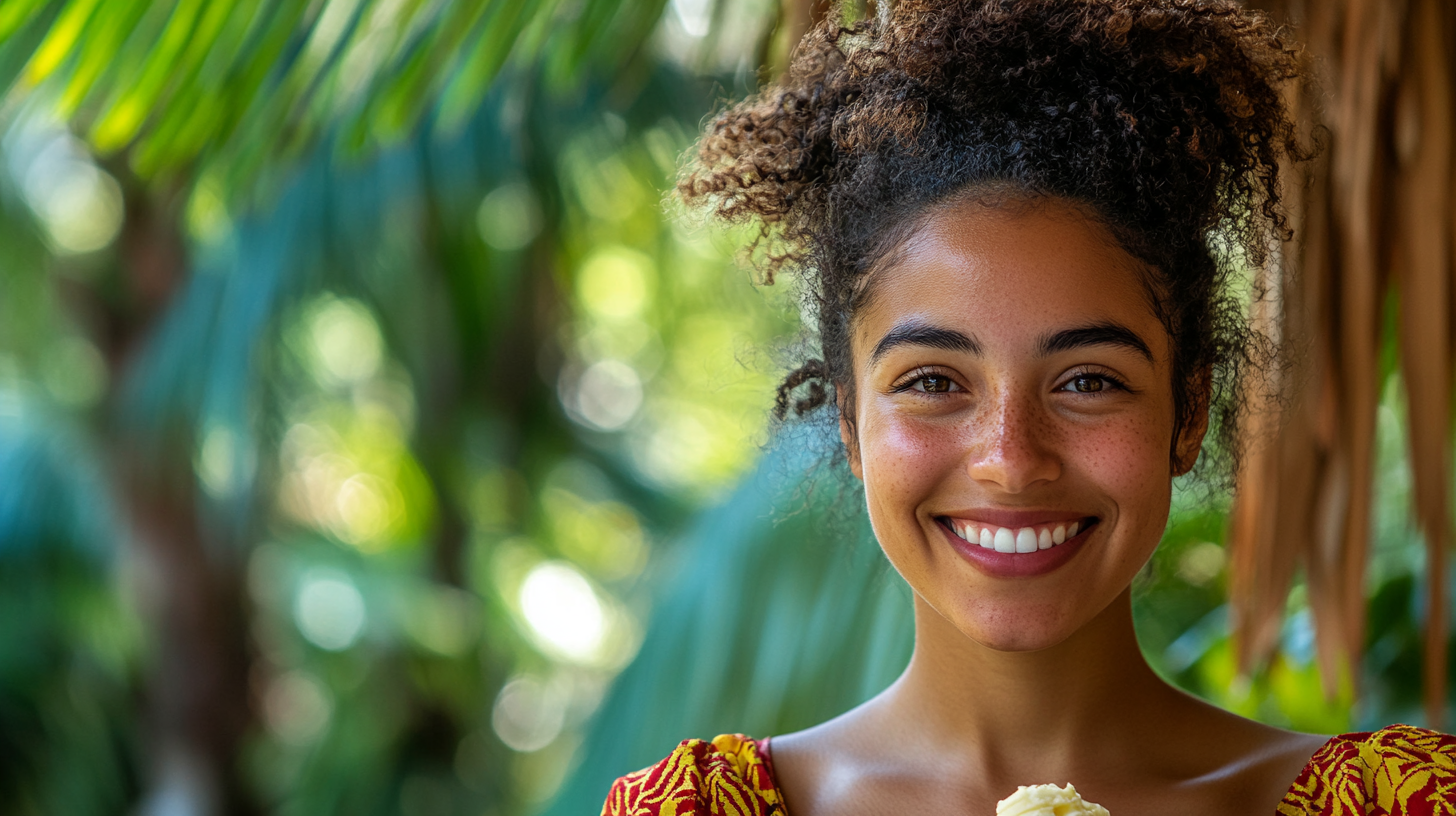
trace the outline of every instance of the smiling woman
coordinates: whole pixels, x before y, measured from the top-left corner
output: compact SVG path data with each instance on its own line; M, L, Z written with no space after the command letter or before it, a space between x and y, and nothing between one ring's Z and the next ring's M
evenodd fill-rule
M1172 483L1214 452L1237 455L1241 373L1256 347L1229 281L1238 264L1263 264L1272 243L1289 237L1279 198L1280 163L1303 158L1280 88L1300 78L1300 54L1263 18L1224 0L903 0L870 22L826 24L805 38L783 82L723 113L709 127L679 188L684 199L724 221L759 223L766 277L793 267L815 309L821 355L786 378L777 408L836 411L848 467L863 482L871 523L882 550L913 591L916 639L910 666L888 690L851 712L806 731L755 740L736 735L685 742L660 764L617 781L604 814L988 814L1021 786L1070 783L1114 814L1376 814L1449 812L1456 739L1404 726L1335 737L1288 732L1237 717L1168 686L1144 661L1133 628L1129 585L1156 548L1168 518Z
M1171 496L1168 450L1176 447L1179 463L1190 463L1202 437L1202 425L1189 426L1175 445L1170 341L1145 297L1134 260L1110 241L1103 228L1052 198L1033 208L999 209L978 201L959 201L937 208L888 267L878 270L875 297L857 314L851 334L856 400L841 425L852 471L864 481L871 522L887 556L925 602L964 636L996 649L1039 650L1061 643L1126 590L1160 538Z

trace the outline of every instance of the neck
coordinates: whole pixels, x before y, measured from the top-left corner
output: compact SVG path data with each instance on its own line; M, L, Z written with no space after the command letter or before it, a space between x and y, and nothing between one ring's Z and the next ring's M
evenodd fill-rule
M908 669L887 695L885 712L910 728L906 732L939 744L937 754L954 763L973 762L993 777L1004 773L1024 777L1025 771L1038 768L1054 777L1068 773L1075 758L1083 762L1089 755L1114 760L1121 744L1132 750L1153 734L1157 722L1184 697L1157 677L1142 656L1133 628L1129 590L1122 593L1107 609L1061 644L1034 652L1000 652L970 640L916 596L916 648ZM1089 744L1104 746L1106 750L1086 751Z

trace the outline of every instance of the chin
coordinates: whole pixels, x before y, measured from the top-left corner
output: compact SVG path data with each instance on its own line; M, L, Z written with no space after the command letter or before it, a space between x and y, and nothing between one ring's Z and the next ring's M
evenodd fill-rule
M1028 653L1042 651L1060 645L1069 637L1068 633L1029 634L1025 633L996 633L977 636L967 633L968 637L984 647L995 651L1012 653L1021 652Z
M1012 609L999 609L989 605L971 610L970 614L958 621L950 621L967 638L986 648L1003 652L1034 652L1058 646L1069 638L1078 628L1055 607L1029 608L1019 605Z

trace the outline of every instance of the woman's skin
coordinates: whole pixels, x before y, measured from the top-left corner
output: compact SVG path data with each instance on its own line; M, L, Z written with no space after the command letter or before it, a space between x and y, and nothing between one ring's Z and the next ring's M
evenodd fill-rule
M1270 814L1324 737L1280 731L1230 714L1167 685L1146 665L1134 636L1129 586L1160 540L1169 510L1171 479L1192 465L1202 439L1206 414L1175 441L1170 338L1153 311L1140 262L1116 245L1107 229L1070 203L1053 199L990 206L970 198L936 209L872 277L872 297L852 326L853 407L841 425L853 472L864 482L871 523L886 555L914 590L916 641L911 663L895 684L871 701L828 723L771 741L775 773L791 816L990 814L1019 785L1068 782L1116 816ZM996 529L1004 527L1002 550L1021 532L1022 549L1035 540L1036 552L996 552ZM1041 550L1039 531L1059 528L1065 543Z

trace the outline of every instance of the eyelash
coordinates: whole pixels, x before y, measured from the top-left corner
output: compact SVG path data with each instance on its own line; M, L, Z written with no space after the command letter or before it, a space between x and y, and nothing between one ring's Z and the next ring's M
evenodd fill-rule
M1078 391L1071 386L1078 380L1089 379L1099 380L1114 390L1128 392L1132 390L1120 379L1109 374L1093 370L1080 370L1073 373L1055 390L1095 397L1106 395L1106 388L1095 391ZM915 390L914 386L929 379L945 379L952 387L946 391L936 391L920 390L920 394L941 394L964 390L953 378L937 370L920 368L911 372L900 382L891 387L895 394Z
M1132 390L1122 381L1116 377L1109 374L1094 370L1081 370L1071 373L1057 390L1088 396L1096 397L1105 396L1106 388L1095 391L1080 392L1071 387L1076 381L1086 379L1093 379L1102 381L1106 385L1110 385L1113 390L1128 392Z
M924 390L919 392L929 395L949 393L959 390L963 390L953 377L934 369L917 368L892 387L893 393L901 393L913 390L915 385L931 378L945 380L953 387L949 391L935 392Z

